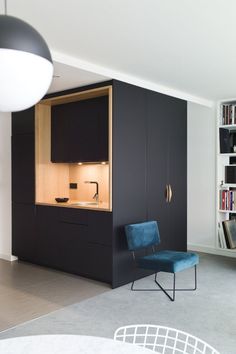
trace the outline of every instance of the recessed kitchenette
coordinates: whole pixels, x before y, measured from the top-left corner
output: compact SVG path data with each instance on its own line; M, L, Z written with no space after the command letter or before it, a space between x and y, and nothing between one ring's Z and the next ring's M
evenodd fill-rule
M35 109L35 152L36 160L35 164L36 182L36 204L76 207L81 207L90 209L111 211L111 191L112 187L111 180L112 152L111 135L108 130L112 125L112 115L109 105L111 106L112 88L109 86L101 88L93 89L81 93L64 95L58 97L45 99L38 104Z

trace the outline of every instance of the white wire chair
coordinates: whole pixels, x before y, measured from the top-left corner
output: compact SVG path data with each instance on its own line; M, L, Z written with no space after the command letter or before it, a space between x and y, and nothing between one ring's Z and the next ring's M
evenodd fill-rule
M205 342L198 338L192 335L182 331L172 328L160 326L150 325L132 325L118 328L114 334L114 340L119 341L126 342L144 347L160 354L221 354L211 346Z

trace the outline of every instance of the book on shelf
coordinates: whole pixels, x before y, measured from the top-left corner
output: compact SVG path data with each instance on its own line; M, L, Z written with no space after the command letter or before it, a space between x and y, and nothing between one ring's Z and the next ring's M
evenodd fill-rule
M225 183L228 184L236 184L236 165L230 164L232 165L226 165L225 168Z
M222 222L218 222L218 231L219 247L225 249L229 248L227 246L227 245L225 236L223 227Z
M231 153L231 147L230 132L229 130L224 128L220 128L219 130L220 138L220 153Z
M219 208L220 210L231 211L236 211L236 190L234 189L230 190L220 190L219 193Z
M227 246L227 248L233 249L236 248L236 220L234 219L230 219L232 220L226 220L222 222L224 233L225 238Z
M236 124L236 104L222 104L221 107L221 111L220 124L225 125L229 125Z

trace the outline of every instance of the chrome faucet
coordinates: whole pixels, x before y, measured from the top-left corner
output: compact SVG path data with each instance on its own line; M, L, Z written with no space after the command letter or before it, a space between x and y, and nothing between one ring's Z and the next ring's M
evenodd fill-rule
M83 183L90 184L96 184L96 192L93 197L98 204L99 200L99 186L98 182L94 181L86 181Z

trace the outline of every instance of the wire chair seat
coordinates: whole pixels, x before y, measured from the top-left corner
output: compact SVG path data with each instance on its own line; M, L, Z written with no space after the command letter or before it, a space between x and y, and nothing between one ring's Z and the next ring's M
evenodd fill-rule
M115 332L114 336L114 340L119 341L126 342L140 346L144 347L160 354L221 354L211 346L202 340L188 333L172 328L162 326L148 325L132 325L130 326L125 326L118 328Z

